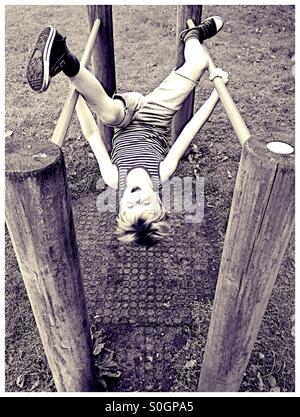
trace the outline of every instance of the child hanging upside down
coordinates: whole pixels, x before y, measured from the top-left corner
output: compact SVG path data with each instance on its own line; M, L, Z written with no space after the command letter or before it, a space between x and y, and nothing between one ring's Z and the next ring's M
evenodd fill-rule
M173 117L189 94L196 86L207 67L206 55L201 43L216 34L223 26L223 19L217 16L206 19L201 25L181 32L180 37L185 44L184 54L185 62L181 67L175 70L152 92L145 96L135 91L109 97L93 74L80 64L79 60L67 48L65 39L51 26L46 27L39 36L27 68L28 83L35 92L44 92L48 88L51 78L62 71L69 79L80 94L76 108L83 134L89 142L98 161L103 180L108 186L119 190L120 208L117 220L117 236L121 242L134 242L151 246L171 234L172 228L166 221L166 213L162 205L159 195L160 186L173 175L179 162L197 132L209 118L219 99L215 88L210 96L185 127L169 151L167 153L167 131ZM117 128L110 158L96 123L87 105L90 105L104 124ZM228 74L217 68L210 76L211 80L219 75L227 84Z

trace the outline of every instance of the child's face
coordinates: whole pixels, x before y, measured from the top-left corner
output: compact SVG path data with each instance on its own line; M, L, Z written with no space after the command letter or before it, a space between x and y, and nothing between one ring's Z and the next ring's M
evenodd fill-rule
M124 192L123 196L120 202L120 209L121 213L127 212L135 216L140 216L141 214L146 212L150 214L152 213L154 214L158 213L161 209L160 201L158 196L152 188L127 187Z

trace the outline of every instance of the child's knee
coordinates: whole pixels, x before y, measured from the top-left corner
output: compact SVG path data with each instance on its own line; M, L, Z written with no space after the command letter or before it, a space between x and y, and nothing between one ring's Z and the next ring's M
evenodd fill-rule
M106 113L101 112L100 116L99 117L102 123L106 125L113 126L117 126L121 123L124 118L125 114L124 110L123 112L117 113L112 112L110 113L106 112Z
M115 126L121 123L124 118L125 114L125 108L122 102L119 102L119 100L116 100L110 99L108 104L106 105L100 105L97 103L94 108L95 108L97 114L102 123L106 124L107 125Z

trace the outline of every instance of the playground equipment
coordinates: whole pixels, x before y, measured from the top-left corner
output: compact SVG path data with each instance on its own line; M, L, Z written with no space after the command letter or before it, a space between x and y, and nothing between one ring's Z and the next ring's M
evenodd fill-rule
M238 391L294 225L294 149L284 141L274 142L271 137L265 138L251 135L221 78L217 77L213 81L221 100L242 146L242 152L227 229L206 348L198 387L198 391ZM51 143L43 144L30 142L19 146L8 143L6 157L6 222L33 310L57 390L62 391L91 391L95 389L96 382L91 350L91 344L74 227L63 156L60 150L76 104L77 93L71 89ZM109 85L114 91L115 73L110 79L106 74L113 64L112 25L112 6L87 6L92 29L82 61L87 64L100 26L99 39L110 39L105 46L101 40L95 45L94 60L97 75ZM177 9L177 33L181 30L187 20L190 27L201 20L201 6L182 6ZM173 127L173 137L177 136L192 114L194 96L190 94L182 111L177 114ZM177 45L177 64L182 57L181 46ZM104 130L107 144L111 139L111 130ZM214 64L206 48L210 72ZM100 70L104 60L109 65Z

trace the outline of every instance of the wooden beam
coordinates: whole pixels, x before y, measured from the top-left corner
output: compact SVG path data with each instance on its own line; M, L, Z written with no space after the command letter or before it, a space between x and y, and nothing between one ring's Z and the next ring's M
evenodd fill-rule
M287 145L279 147L270 145L264 138L252 137L244 144L237 177L224 245L207 342L201 372L198 391L211 392L225 392L238 391L249 359L286 249L294 226L294 200L295 184L293 148ZM284 154L273 152L269 149L287 149L289 153Z
M50 142L45 143L33 140L25 143L7 143L6 148L6 223L40 335L57 390L71 392L94 391L96 384L96 376L93 362L91 340L76 238L63 154L58 146Z

